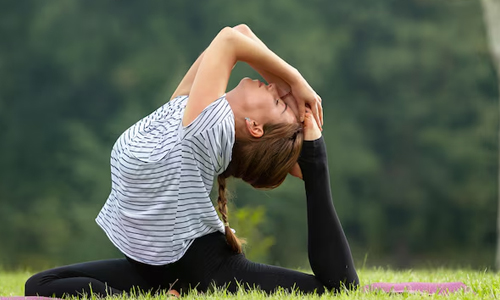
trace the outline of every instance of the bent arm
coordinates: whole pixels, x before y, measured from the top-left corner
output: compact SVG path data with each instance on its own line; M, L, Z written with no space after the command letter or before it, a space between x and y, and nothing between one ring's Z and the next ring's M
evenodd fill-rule
M204 51L202 53L191 66L188 71L183 78L172 95L170 99L171 100L176 97L178 96L185 95L189 95L194 80L200 64L203 59L204 55Z
M207 106L213 101L221 96L226 90L230 74L233 67L237 61L242 61L262 70L276 75L291 85L300 79L300 75L297 70L292 67L269 49L234 29L227 27L220 31L210 45L199 59L200 61L189 93L190 97L187 104L183 120L183 125L187 125L193 121L201 112ZM197 68L193 64L193 68Z
M200 64L204 57L205 49L199 56L196 60L191 66L181 81L172 95L170 99L174 98L181 95L189 95ZM241 24L232 28L257 42L261 43L264 47L265 45L250 29L247 25ZM270 82L274 82L281 85L281 83L286 84L284 81L267 72L260 70L256 70L266 81ZM289 85L287 91L290 91Z
M323 111L320 97L314 93L316 95L307 101L304 99L296 98L294 94L292 94L292 86L287 82L278 76L266 70L254 65L249 65L254 69L269 83L275 83L278 89L279 95L291 108L296 116L301 118L303 120L306 106L309 106L320 128L323 126ZM235 26L234 29L255 41L263 47L267 47L252 31L248 26L241 24L242 25ZM301 75L301 80L307 87L308 85Z
M250 65L253 69L259 73L268 83L274 83L278 89L279 95L288 105L292 110L297 117L299 117L299 113L296 100L291 93L291 86L285 81L279 77L273 74L254 65ZM246 24L241 24L234 27L234 29L253 40L259 44L263 47L267 47L254 33Z
M291 89L289 84L287 83L279 77L273 74L254 65L250 65L253 69L259 73L268 83L275 83L280 89L280 97L282 97L286 94L290 92ZM232 28L248 37L263 47L267 47L255 34L248 26L244 24L240 24Z

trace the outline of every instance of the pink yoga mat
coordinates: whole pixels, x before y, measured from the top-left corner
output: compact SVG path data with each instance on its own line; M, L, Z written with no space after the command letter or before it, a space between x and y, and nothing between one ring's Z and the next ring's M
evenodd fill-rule
M13 296L9 297L0 297L0 300L60 300L62 299L54 298L45 297L33 296Z
M463 291L468 292L472 290L467 286L461 282L432 283L426 282L408 282L406 283L374 283L363 287L363 291L381 291L395 293L401 293L406 292L410 293L441 294L445 294L452 293L463 290Z

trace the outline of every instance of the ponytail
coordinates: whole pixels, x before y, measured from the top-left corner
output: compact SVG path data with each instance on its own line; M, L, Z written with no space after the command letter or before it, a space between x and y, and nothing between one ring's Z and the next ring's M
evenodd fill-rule
M218 209L221 215L223 223L224 223L226 240L228 244L234 252L238 253L242 253L242 242L238 239L229 226L228 219L227 203L226 192L226 178L222 174L218 176L219 193L218 200Z
M229 226L228 219L226 188L226 179L230 177L239 178L256 188L271 189L280 185L285 179L288 173L297 161L301 150L303 139L302 125L298 123L294 123L288 124L281 123L277 124L268 124L264 126L264 135L259 138L240 138L236 140L233 146L232 158L226 170L218 176L218 209L224 224L227 243L234 252L241 253L243 248L241 246L244 241L237 238Z

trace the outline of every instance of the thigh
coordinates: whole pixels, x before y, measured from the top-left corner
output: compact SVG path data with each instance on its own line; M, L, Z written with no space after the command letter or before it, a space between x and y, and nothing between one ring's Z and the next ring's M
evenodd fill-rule
M35 281L39 285L43 285L47 283L64 279L74 279L78 278L84 280L85 278L101 282L107 286L117 290L128 292L134 288L138 288L142 290L150 290L152 287L148 281L143 278L137 271L136 267L125 259L115 259L95 261L70 265L44 271L34 276L30 280Z
M288 291L297 290L306 293L323 293L325 289L322 283L313 275L283 268L275 266L266 265L249 261L242 255L238 255L230 258L225 262L214 276L214 281L217 287L221 287L229 284L228 290L232 292L236 291L239 286L246 289L257 288L266 292L271 293L280 287Z

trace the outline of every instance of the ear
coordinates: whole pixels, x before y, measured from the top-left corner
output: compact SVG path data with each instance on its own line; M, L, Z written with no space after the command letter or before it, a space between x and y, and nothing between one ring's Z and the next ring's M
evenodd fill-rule
M255 121L248 118L245 118L246 127L249 132L251 135L252 136L256 138L259 138L263 136L263 125L260 124Z

